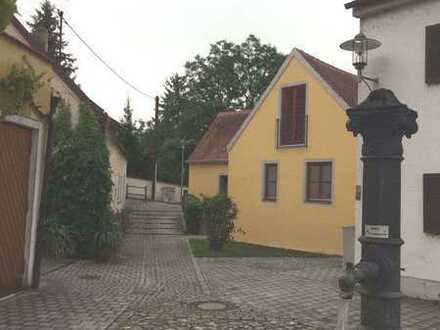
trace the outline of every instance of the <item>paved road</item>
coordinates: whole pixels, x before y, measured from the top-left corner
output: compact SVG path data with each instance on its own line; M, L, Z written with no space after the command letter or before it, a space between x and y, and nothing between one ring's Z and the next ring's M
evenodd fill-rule
M186 240L182 235L159 235L133 234L128 237L123 249L123 259L117 264L105 265L87 261L61 265L51 264L43 278L43 284L40 290L26 291L0 302L0 329L139 329L163 330L254 329L328 330L334 328L338 299L336 281L340 268L340 259L333 258L218 259L192 259ZM405 330L440 329L440 309L438 304L407 299L403 303L403 318ZM229 310L217 312L199 310L195 304L207 301L225 302ZM358 319L358 299L351 313L352 319Z

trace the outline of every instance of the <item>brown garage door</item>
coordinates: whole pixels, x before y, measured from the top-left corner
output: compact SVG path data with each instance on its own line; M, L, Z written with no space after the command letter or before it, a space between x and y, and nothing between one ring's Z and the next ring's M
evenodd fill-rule
M28 208L28 188L32 135L30 130L13 125L0 123L0 297L18 290L21 286L24 269L24 252L26 219Z

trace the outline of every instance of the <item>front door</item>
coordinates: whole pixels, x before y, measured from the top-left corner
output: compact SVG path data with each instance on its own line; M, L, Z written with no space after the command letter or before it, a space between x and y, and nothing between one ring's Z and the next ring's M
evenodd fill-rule
M29 190L29 176L31 159L32 137L32 131L12 124L0 123L0 297L11 293L21 288L24 269L24 259L25 237L28 208Z

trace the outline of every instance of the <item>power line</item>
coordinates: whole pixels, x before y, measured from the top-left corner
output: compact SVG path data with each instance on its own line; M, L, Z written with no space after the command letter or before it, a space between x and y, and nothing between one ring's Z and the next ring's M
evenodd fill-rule
M146 97L153 99L156 97L149 94L144 92L138 88L133 84L125 78L114 69L95 51L76 31L67 21L64 17L63 20L65 23L79 40L83 43L96 58L115 75L123 82L131 88L140 94Z

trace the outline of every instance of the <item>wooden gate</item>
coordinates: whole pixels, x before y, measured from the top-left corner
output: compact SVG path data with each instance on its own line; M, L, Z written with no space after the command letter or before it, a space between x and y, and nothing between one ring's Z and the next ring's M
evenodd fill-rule
M21 288L24 269L24 256L26 224L28 209L29 189L29 176L31 159L32 137L32 131L28 129L23 128L10 124L0 123L0 297L11 293Z

